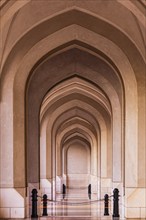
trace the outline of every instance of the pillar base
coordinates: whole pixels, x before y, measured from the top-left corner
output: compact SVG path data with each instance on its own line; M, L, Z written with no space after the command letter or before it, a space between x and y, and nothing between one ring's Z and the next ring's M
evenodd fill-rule
M142 218L146 219L146 189L144 188L126 188L125 191L125 203L124 207L125 211L125 217L128 219L132 218L133 219L142 219Z
M0 218L4 219L15 218L25 218L26 202L25 197L25 193L26 189L24 188L18 188L17 190L14 188L1 188L0 191Z

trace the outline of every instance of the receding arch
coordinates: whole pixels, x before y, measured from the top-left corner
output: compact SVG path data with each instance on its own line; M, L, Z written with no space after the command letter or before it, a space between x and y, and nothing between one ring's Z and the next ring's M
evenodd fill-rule
M114 43L103 37L84 28L74 25L67 28L48 37L33 47L20 63L20 64L17 72L17 68L13 68L15 74L16 70L17 74L20 78L15 77L15 84L13 88L12 84L14 80L11 78L8 85L10 89L14 88L14 96L12 98L8 92L6 97L5 95L5 103L9 103L9 112L10 110L9 118L5 117L6 112L2 111L3 118L9 119L4 122L9 124L9 133L13 127L12 123L8 123L13 121L11 117L12 106L10 104L14 97L14 113L16 111L14 122L14 133L15 147L14 152L21 144L22 150L22 154L24 154L24 137L25 131L24 133L25 126L19 126L24 120L24 100L19 97L24 97L26 80L31 69L40 58L49 51L52 51L60 45L73 40L76 39L76 42L83 42L87 45L89 45L108 55L118 68L123 79L124 88L128 88L130 84L128 83L132 83L132 88L136 88L132 95L127 91L125 92L125 96L127 100L131 99L131 102L126 101L126 109L137 109L135 105L137 98L137 90L136 79L133 71L134 67L133 63L130 64L123 52ZM136 112L131 115L131 110L130 110L125 112L127 113L126 118L132 118L131 123L131 126L128 122L127 127L128 125L127 131L132 127L136 127L132 122L137 123L137 114ZM56 38L55 45L50 45L50 48L46 48L46 42L48 42L49 38ZM127 146L131 145L135 146L138 140L130 140L131 142L129 144L129 139L127 136L126 139ZM22 167L18 167L18 169L14 175L16 184L18 175L18 173L25 168L23 164ZM35 50L37 49L40 44L43 48L40 53L41 54L37 54ZM3 146L7 146L8 140L4 138ZM60 35L67 36L67 40L65 37L60 43ZM23 62L28 64L24 71L22 67ZM133 170L136 176L137 171L137 166ZM12 144L13 140L12 135L10 135L10 141ZM135 130L134 138L137 138L137 131ZM133 157L133 161L137 161L137 158ZM39 160L36 157L34 164ZM116 54L119 54L120 60L116 56ZM19 55L18 63L22 57ZM20 133L20 135L15 136L16 133ZM135 151L134 156L137 150L137 148L135 147ZM38 179L38 173L35 178ZM126 177L129 178L128 172ZM75 37L74 33L78 33ZM108 49L104 45L108 45ZM17 126L15 125L17 120ZM22 180L18 180L19 181L25 181L21 179ZM31 54L31 59L29 58ZM140 66L143 67L143 64ZM128 75L125 73L128 72ZM21 82L18 80L21 79ZM129 79L128 81L127 76ZM70 33L70 35L67 34Z
M114 99L113 103L116 106L115 111L116 111L116 109L119 110L117 108L119 106L119 104L116 104L116 98ZM110 86L107 87L108 91L106 91L106 93L109 93L110 90ZM101 85L107 82L104 82L104 79L103 80L101 80ZM90 71L91 74L91 70L90 69L88 70L88 69L86 70L86 74L87 74L87 72L89 72ZM118 130L116 129L117 132L117 136L120 135L120 132L118 132ZM119 123L118 120L115 120L116 121L116 124L118 122L119 125ZM55 64L57 62L57 59L55 59ZM112 90L112 88L111 88L111 91L113 91L114 92L114 90ZM63 71L65 71L65 69L63 68ZM99 81L99 77L98 77L98 81ZM33 114L34 114L34 111L33 111ZM119 126L119 129L120 129L120 126ZM119 144L120 144L120 141L119 141ZM80 68L79 65L78 66ZM116 94L115 92L114 94ZM68 57L69 57L69 54ZM101 76L100 76L101 79ZM117 100L118 101L118 99ZM114 113L115 114L115 112ZM61 62L62 63L62 62ZM87 68L87 67L86 67ZM108 83L108 82L107 83ZM100 87L101 87L101 86ZM56 106L57 107L57 106ZM31 129L32 130L32 129ZM116 158L117 158L117 157Z
M75 120L72 116L75 106L68 100L72 97L66 97L67 102L63 101L66 107L72 105L68 112L62 111L60 118L57 111L53 116L57 115L56 121L52 121L53 143L55 145L55 135L61 135L66 132L59 142L62 146L74 137L77 141L82 138L83 144L86 142L88 130L92 132L92 139L96 139L95 130L97 130L97 142L100 152L100 146L103 146L102 140L103 128L106 136L106 140L110 142L110 147L113 145L113 172L106 181L99 179L101 186L111 180L112 186L125 187L125 197L126 213L137 203L135 197L141 193L141 204L139 204L137 209L142 215L144 201L145 179L143 172L145 165L145 99L146 95L145 88L145 51L144 38L145 30L144 17L145 5L142 0L133 2L128 0L124 3L118 0L113 3L109 1L95 1L91 4L90 0L85 5L83 1L74 1L68 1L68 5L61 1L59 8L53 3L46 1L41 8L36 4L40 1L15 2L9 9L10 4L0 4L3 7L2 12L3 31L1 57L2 55L1 70L1 133L2 141L1 152L3 153L1 179L2 192L13 192L16 197L21 199L20 205L18 199L15 205L17 208L21 206L25 213L26 186L30 191L31 186L39 188L40 173L38 164L39 158L39 131L47 136L48 120L50 115L48 110L44 120L40 122L39 113L42 101L47 93L51 88L75 74L86 79L99 88L108 99L99 98L98 105L94 104L97 101L88 96L85 109L82 109L81 102L86 96L81 95L77 101L81 103L75 107L79 113ZM31 170L26 169L27 160L26 155L30 158L30 153L34 154L34 163ZM59 65L52 65L54 69L54 75L51 67L51 61L53 64L53 59L60 60ZM69 62L74 53L73 51L79 51L75 53L80 55L78 60L72 57L74 62ZM116 171L115 167L122 167L121 173L115 176ZM31 131L35 141L26 139L26 133L28 138ZM67 60L62 67L64 71L60 72L62 63L61 57ZM41 142L46 146L46 139L41 135ZM89 119L85 121L81 114L86 113ZM35 83L40 76L40 83L36 84L37 89L34 89ZM70 121L71 123L71 133L67 128ZM45 73L48 74L48 81L43 77ZM56 21L60 21L61 25L53 25ZM66 112L68 115L63 122L62 119ZM57 127L61 124L61 120L63 124L62 130ZM35 112L29 111L29 104ZM75 99L80 92L79 91L73 96ZM31 179L29 171L34 175ZM46 170L44 170L44 179L46 176ZM48 91L45 86L48 82ZM98 115L93 117L93 112ZM99 65L93 65L95 61ZM79 123L81 129L77 129ZM94 105L90 104L93 99ZM33 16L34 12L38 16ZM98 129L94 129L96 124ZM11 155L6 153L11 151ZM34 91L36 96L32 95ZM105 113L101 114L103 109ZM30 168L30 162L27 167ZM11 174L6 176L5 173ZM107 113L108 108L110 114Z

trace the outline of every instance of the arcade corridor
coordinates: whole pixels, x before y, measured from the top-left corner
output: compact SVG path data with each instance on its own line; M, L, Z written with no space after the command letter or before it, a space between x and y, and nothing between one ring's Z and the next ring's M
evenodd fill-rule
M38 191L38 212L40 216L42 212L41 197L46 193L48 197L48 216L55 216L55 220L82 219L111 219L113 210L110 200L110 217L103 217L103 199L105 194L112 195L114 188L118 189L120 193L120 219L146 219L146 46L146 2L142 0L0 0L0 7L0 92L0 219L25 219L31 217L31 193L34 188ZM62 202L62 185L66 185L67 193ZM87 187L91 184L92 191L91 199L88 198Z

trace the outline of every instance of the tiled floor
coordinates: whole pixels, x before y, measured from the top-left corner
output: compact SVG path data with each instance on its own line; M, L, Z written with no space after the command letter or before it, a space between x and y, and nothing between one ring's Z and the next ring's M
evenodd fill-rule
M45 217L31 218L26 218L26 220L31 220L29 219L34 220L126 220L123 218L112 218L112 216L104 217L105 216L101 217L84 217L86 216L82 217L68 217L70 216L66 217L68 216L64 217L66 216L62 217L53 217L47 216L49 217ZM17 218L18 219L10 219L13 220L21 220Z
M110 220L114 218L109 217L104 217L100 218L96 217L46 217L48 218L40 217L42 218L33 219L36 220ZM121 218L115 218L113 219L118 220L120 219L121 220ZM31 219L30 217L29 219Z
M49 202L48 205L48 215L51 216L68 217L66 216L75 217L96 217L100 217L101 209L103 210L104 201L101 201L103 202L97 200L97 195L92 194L92 196L90 200L86 191L82 190L79 191L75 190L68 190L67 194L63 200L62 195L58 195L57 200L57 202Z
M39 206L39 212L38 214L40 217L36 219L47 220L109 220L113 219L112 216L112 202L109 203L109 216L104 216L104 201L99 201L96 194L92 194L91 199L89 199L87 192L84 190L78 190L80 191L74 190L68 190L66 195L64 199L63 200L62 195L58 195L56 201L48 201L47 208L48 206L47 210L48 216L44 217L41 217L43 212L42 206L42 202ZM114 218L115 220L122 219L122 220L125 218Z
M110 216L104 216L104 201L99 201L96 194L92 194L91 199L89 199L87 192L84 190L78 190L80 191L74 190L68 190L67 194L63 201L62 196L63 195L59 195L57 199L58 202L54 204L48 204L48 218L46 219L65 220L73 220L71 219L78 220L76 219L83 220L89 220L103 219L107 220L108 219L112 219L112 212L111 201L109 204L109 212Z

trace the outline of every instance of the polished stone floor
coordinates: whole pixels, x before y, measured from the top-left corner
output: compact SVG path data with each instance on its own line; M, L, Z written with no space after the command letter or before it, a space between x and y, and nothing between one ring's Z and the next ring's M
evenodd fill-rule
M100 217L84 217L86 216L82 217L68 217L70 216L66 217L68 216L64 217L66 216L62 217L58 217L56 216L52 217L48 216L49 217L45 217L31 218L24 218L27 220L125 220L125 218L120 218L122 217L118 218L112 218L112 216L107 216L109 217L104 216ZM21 220L17 218L18 219L10 219L13 220Z
M123 214L121 208L121 204L119 204L120 208L119 211L120 217L118 218L114 218L112 217L113 211L113 204L112 197L109 203L109 216L104 216L104 201L103 199L99 200L97 198L97 194L91 194L91 198L90 199L87 192L87 188L86 190L78 189L80 190L74 189L70 189L72 190L67 190L67 193L64 199L61 194L58 194L56 200L54 201L48 201L47 208L47 212L48 216L42 216L43 210L43 205L41 200L42 199L38 197L38 218L24 218L27 220L31 220L29 219L36 220L124 220L126 219L122 216ZM32 208L31 204L29 204L29 216L31 216ZM18 219L10 219L13 220L21 220L17 218ZM5 219L0 219L3 220Z
M43 218L45 217L40 217L36 219L33 220L112 220L110 219L114 220L113 219L112 217L101 217L103 218L95 217L51 217ZM116 220L124 220L121 218L113 218ZM28 218L26 219L30 219L32 218Z
M66 195L64 199L61 194L58 194L56 200L54 201L48 201L47 208L47 212L48 216L46 217L42 217L43 209L42 202L40 202L39 207L38 213L39 217L38 219L47 220L108 220L113 219L112 216L113 207L112 206L112 201L109 202L109 216L104 216L104 200L98 200L97 198L97 194L92 194L90 199L87 190L81 189L79 190L75 189L71 189L69 190L68 190ZM119 218L113 218L116 220L124 220L121 215L121 217Z

